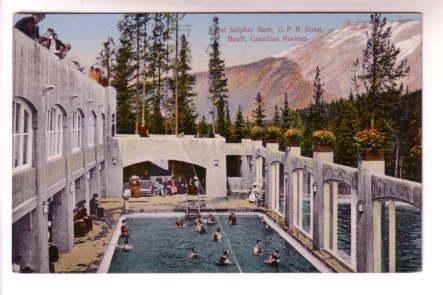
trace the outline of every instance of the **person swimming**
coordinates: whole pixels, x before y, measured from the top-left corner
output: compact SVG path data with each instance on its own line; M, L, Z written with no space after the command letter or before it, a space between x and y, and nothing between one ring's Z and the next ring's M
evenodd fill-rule
M255 255L262 256L264 254L264 250L262 240L258 239L256 242L256 244L254 248L253 249L253 254Z
M216 232L213 233L212 237L213 241L218 242L216 241L220 241L222 237L221 230L220 228L217 228Z
M197 253L197 249L198 248L194 247L191 249L191 253L189 255L189 259L199 258L198 251Z
M230 254L228 250L224 250L223 254L220 258L218 263L217 264L217 265L222 266L224 266L232 264L232 262L229 257L230 257Z
M237 223L237 218L234 212L233 212L229 215L228 219L228 223L231 225L236 225Z
M270 257L266 260L265 259L265 263L269 264L273 266L278 266L278 265L280 262L280 251L277 249L275 249L272 253Z
M199 233L202 234L206 232L206 229L202 222L198 222L194 230L194 231Z
M123 221L122 219L121 232L121 237L128 238L129 236L129 227L127 226L127 222L125 218Z
M216 220L215 221L215 216L211 214L209 214L207 222L209 224L215 224Z
M124 244L122 245L118 245L115 247L122 249L123 249L123 251L127 252L131 250L133 248L131 244L130 246L128 239L126 238L125 237Z
M175 223L177 227L184 227L184 220L180 218L179 217L176 221L176 223Z
M264 216L261 216L260 221L261 224L266 224L266 222Z

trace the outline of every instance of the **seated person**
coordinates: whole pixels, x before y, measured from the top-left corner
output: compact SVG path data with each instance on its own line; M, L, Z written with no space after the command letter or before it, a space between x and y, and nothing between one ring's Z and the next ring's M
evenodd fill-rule
M255 255L262 256L264 253L263 245L262 240L261 241L260 239L256 241L256 244L254 248L253 249L253 254Z
M278 265L280 261L280 251L277 249L275 249L272 253L270 257L266 260L265 259L265 263L269 264L273 266L278 266Z
M99 197L97 193L95 193L90 201L90 213L95 216L97 220L102 220L104 217L104 210L99 204Z
M83 218L83 215L77 207L75 210L74 208L74 237L81 237L85 236L88 231L87 228L86 224Z
M128 228L127 223L126 219L122 221L121 232L121 237L128 238L129 236L129 226Z
M217 264L217 265L222 266L224 266L232 264L232 262L229 257L230 257L230 254L228 250L224 250L223 254L220 258L218 263Z
M176 226L179 227L184 227L184 220L180 218L179 217L176 221Z
M207 222L209 224L215 224L216 220L215 221L215 216L211 214L209 214Z
M237 223L237 218L234 212L233 212L229 215L228 219L228 223L231 225L236 225Z
M222 237L221 230L220 228L217 228L216 232L213 233L212 237L213 241L218 242L216 241L220 241Z
M189 256L189 259L198 258L199 256L197 250L196 246L195 248L194 246L191 250L191 252Z
M122 249L123 249L123 251L127 252L131 250L133 248L131 244L130 246L128 239L126 238L125 237L124 244L122 245L118 245L115 247Z

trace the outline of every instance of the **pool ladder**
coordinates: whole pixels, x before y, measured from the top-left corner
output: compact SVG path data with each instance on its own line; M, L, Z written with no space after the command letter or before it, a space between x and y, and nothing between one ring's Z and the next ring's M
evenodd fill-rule
M197 205L195 207L195 201L192 201L192 206L190 206L190 203L187 197L186 201L186 217L191 218L196 218L199 214L200 216L200 195L198 195Z

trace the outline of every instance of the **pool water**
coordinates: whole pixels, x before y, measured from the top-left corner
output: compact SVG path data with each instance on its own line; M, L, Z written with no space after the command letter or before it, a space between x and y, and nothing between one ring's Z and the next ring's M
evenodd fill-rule
M238 224L234 226L227 224L227 216L217 216L226 234L222 238L220 242L211 241L212 234L219 225L207 225L207 233L199 234L193 231L195 222L191 220L186 221L186 228L174 228L176 218L167 217L139 218L128 219L128 224L130 231L129 243L134 247L128 253L116 247L109 270L110 273L184 273L207 272L211 273L228 272L239 272L239 268L235 264L227 266L220 266L216 265L224 249L229 249L228 238L235 256L231 255L231 261L237 258L242 272L318 272L314 266L272 229L266 229L260 224L258 216L237 216ZM273 267L264 263L271 253L276 248L280 249L281 261L279 267ZM252 255L252 251L257 239L263 240L265 254L261 256ZM200 257L196 259L187 259L190 251L193 246L197 247Z

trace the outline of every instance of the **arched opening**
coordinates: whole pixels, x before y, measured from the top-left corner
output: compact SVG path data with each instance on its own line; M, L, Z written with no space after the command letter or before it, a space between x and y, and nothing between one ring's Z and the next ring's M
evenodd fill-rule
M275 162L271 164L271 173L270 177L271 185L271 208L278 213L283 216L285 215L285 190L284 169L284 165L279 162Z
M47 158L50 159L54 158L61 157L63 152L63 135L64 137L63 130L64 126L63 121L65 116L65 112L61 108L60 106L56 105L48 109L46 119L46 146Z
M293 225L295 226L309 236L312 237L313 203L313 175L305 169L297 169L292 172L292 197L294 201L293 212Z
M265 200L266 194L265 194L266 164L266 160L264 157L258 156L255 161L255 182L257 186L259 193L259 198L263 204L265 204Z
M12 115L12 146L13 154L12 165L13 171L31 167L32 166L33 152L33 129L34 111L26 101L20 98L13 98Z
M140 184L140 196L163 195L186 194L206 194L206 169L198 165L181 161L170 160L166 163L155 163L148 161L138 163L128 166L123 169L123 181L125 187L129 187L129 180L133 178L137 179Z
M374 271L379 272L415 272L421 270L422 258L421 250L422 238L421 209L402 201L385 197L387 198L375 200L373 204L374 216Z

